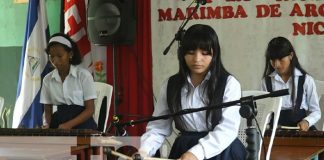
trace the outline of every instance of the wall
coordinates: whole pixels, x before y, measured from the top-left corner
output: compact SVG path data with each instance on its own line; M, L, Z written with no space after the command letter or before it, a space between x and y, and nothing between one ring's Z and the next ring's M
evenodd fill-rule
M28 3L18 4L13 3L13 0L0 0L0 16L0 25L1 23L0 32L0 72L1 76L0 81L0 96L4 97L5 101L4 107L9 108L13 110L15 102L17 86L21 55L22 50L22 46L24 39L27 14ZM59 32L60 20L60 10L61 0L46 0L47 13L50 30L51 34ZM9 122L11 125L11 117Z
M198 11L188 23L184 29L188 29L193 24L200 23L210 25L217 32L221 48L221 55L225 68L237 78L241 84L242 90L260 90L262 76L265 66L265 51L268 43L273 37L282 36L288 38L294 46L296 53L303 68L317 80L324 80L324 72L322 71L324 66L324 59L323 52L324 48L323 7L323 1L295 1L263 0L252 1L226 0L211 0L205 5L201 5ZM162 54L171 41L174 37L186 14L191 13L191 10L184 9L193 1L156 0L151 3L151 14L153 69L153 79L154 95L159 98L159 91L162 84L169 76L178 72L177 50L178 44L175 42L166 56ZM272 6L276 6L281 16L259 16L262 11L259 6L265 7ZM300 30L307 31L304 35ZM295 14L300 10L301 14ZM304 27L294 27L296 26L306 26ZM242 13L246 13L245 17Z

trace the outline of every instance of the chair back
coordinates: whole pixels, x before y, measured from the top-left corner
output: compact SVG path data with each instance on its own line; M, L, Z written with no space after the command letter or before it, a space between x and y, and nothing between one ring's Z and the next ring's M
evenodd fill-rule
M5 122L5 117L4 119L5 113L3 113L4 99L3 97L0 97L0 120L1 122L1 119L3 124L0 124L0 128L5 128L3 127L7 124L4 124Z
M98 130L104 132L106 132L108 119L109 115L111 100L113 88L112 86L106 83L99 82L95 82L95 85L97 94L97 98L95 101L95 107L94 116L93 114L94 119L98 125Z
M324 131L324 108L323 108L324 106L323 101L324 103L324 99L322 99L322 97L324 94L324 81L316 80L315 79L315 83L318 96L319 100L319 103L321 111L321 118L315 125L318 130L320 130Z
M4 98L2 97L0 97L0 114L1 116L4 104Z
M256 100L257 112L256 118L258 123L260 127L262 136L264 136L265 132L270 121L272 116L272 112L274 114L273 125L272 133L271 135L269 144L266 155L266 160L270 159L270 155L273 142L275 136L275 132L276 130L282 104L282 98L280 97L274 97L272 98L268 98ZM247 122L245 118L241 118L241 122L238 136L239 138L246 147L247 145L246 141L247 135L245 134L245 130L247 126L246 122ZM269 92L253 90L249 90L247 91L243 91L242 94L243 97L250 96L256 96L266 94L270 93ZM261 153L262 140L260 137L260 150L258 153L259 160L260 159Z

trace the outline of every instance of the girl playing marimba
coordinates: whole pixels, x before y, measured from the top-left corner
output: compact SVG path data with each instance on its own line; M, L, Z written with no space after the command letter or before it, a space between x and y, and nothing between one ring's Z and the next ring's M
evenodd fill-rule
M263 76L262 85L262 90L271 92L272 91L284 89L289 89L290 95L283 96L283 103L282 108L279 119L278 125L287 126L299 127L301 131L306 131L310 129L315 130L314 124L321 118L321 114L318 97L314 80L300 65L295 51L292 45L289 40L283 37L276 37L271 40L268 45L266 52L266 64Z
M154 110L153 116L157 116L177 112L184 109L197 108L219 104L221 103L240 99L241 95L241 89L240 84L224 67L221 60L221 51L217 35L213 28L207 25L197 24L190 27L185 34L178 50L179 72L168 79L163 85L161 89L160 96ZM235 105L227 108L220 108L213 110L203 111L176 117L172 119L152 121L148 124L146 133L141 138L141 146L139 150L142 156L153 156L162 144L166 136L170 136L172 129L172 121L174 120L177 129L181 131L180 136L175 140L169 156L170 159L193 160L211 159L212 160L241 160L245 159L246 151L241 141L237 138L240 122L239 106Z

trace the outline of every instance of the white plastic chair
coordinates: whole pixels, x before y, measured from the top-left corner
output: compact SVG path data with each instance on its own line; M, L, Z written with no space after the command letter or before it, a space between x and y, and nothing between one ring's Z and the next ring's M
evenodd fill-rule
M274 113L273 129L272 132L269 143L268 149L266 155L266 160L269 160L273 142L275 136L275 132L276 130L282 104L282 98L280 97L276 97L272 98L268 98L256 100L257 110L257 114L256 118L260 127L263 137L271 118L271 114ZM246 124L246 119L241 117L241 121L238 138L239 136L239 138L245 146L247 146L245 130L247 125ZM249 91L243 91L242 94L243 97L254 95L255 96L266 94L269 92L261 91L251 90ZM260 137L260 149L258 155L258 156L260 160L262 144L262 140Z
M0 97L0 116L2 113L4 102L4 98L2 97Z
M160 148L160 154L161 158L168 158L168 156L171 150L173 144L176 138L179 136L180 132L180 131L175 128L175 124L173 120L172 127L172 132L170 136L166 137L165 141L164 142Z
M4 121L3 122L4 123L5 123L4 120L4 116L3 118L4 115L2 115L6 113L3 113L3 112L4 98L2 97L0 97L0 120ZM0 127L2 127L6 124L1 124Z
M95 109L94 116L93 114L94 119L98 125L98 129L103 132L106 132L108 119L109 115L110 106L113 88L112 86L106 83L99 82L95 82L95 85L97 94L97 98L95 101ZM106 105L104 105L103 101L105 98L106 96ZM105 108L102 108L103 107Z
M323 107L324 105L322 105L323 99L320 98L323 96L324 92L324 81L316 80L315 79L315 83L317 92L319 99L320 106L321 112L321 118L315 125L318 130L320 130L324 131L324 109Z

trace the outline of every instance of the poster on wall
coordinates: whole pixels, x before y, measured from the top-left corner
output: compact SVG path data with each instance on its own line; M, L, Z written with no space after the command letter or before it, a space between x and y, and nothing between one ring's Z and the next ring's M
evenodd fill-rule
M211 25L218 34L221 47L222 59L225 66L240 82L243 90L260 89L260 86L265 63L265 52L267 44L272 38L280 36L288 38L295 48L296 53L303 68L316 79L320 80L324 80L324 72L321 71L324 67L324 3L320 0L306 0L302 1L288 0L259 0L255 1L249 0L207 0L205 5L200 4L197 11L184 29L186 29L193 24L201 23ZM155 0L151 2L152 43L154 92L156 96L163 81L178 71L177 50L178 44L174 43L166 56L162 53L174 37L180 25L193 11L198 1L186 0Z

